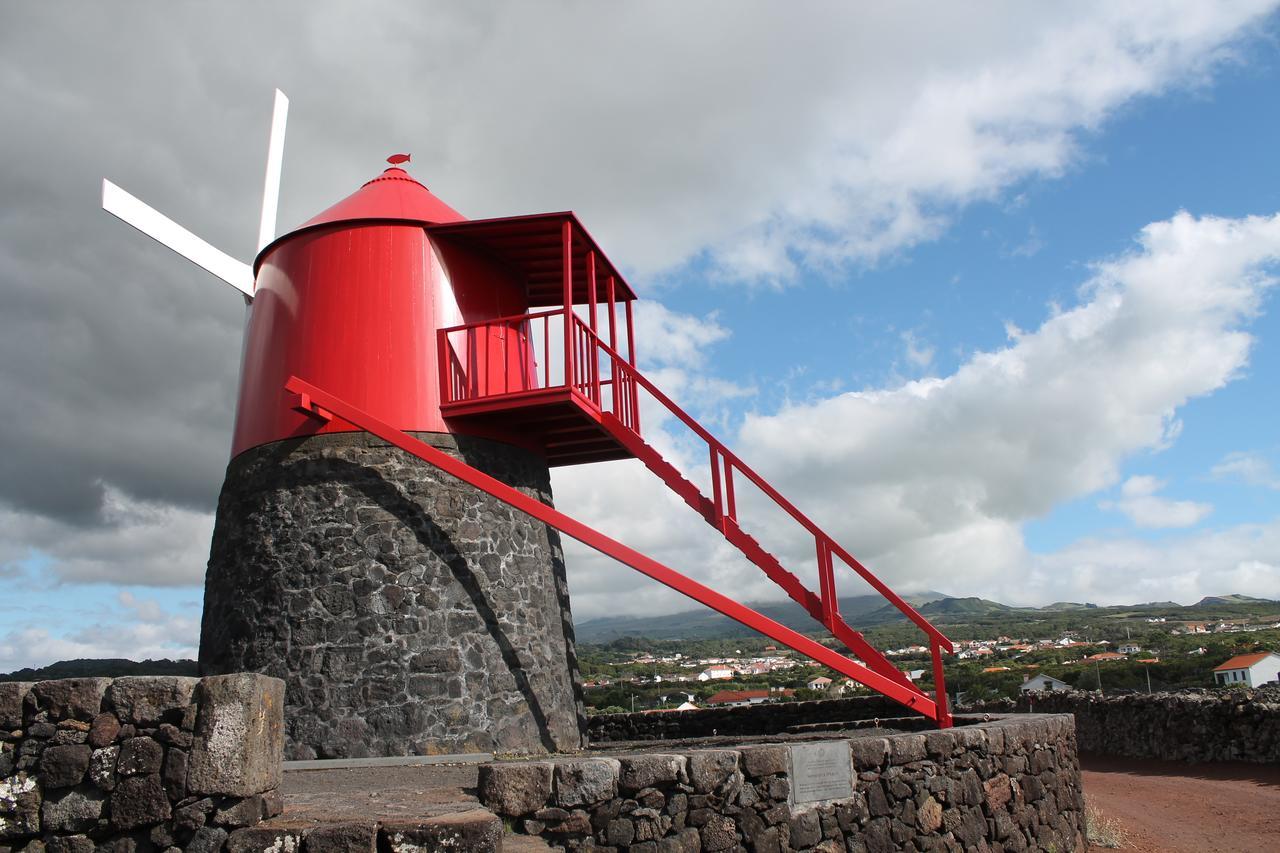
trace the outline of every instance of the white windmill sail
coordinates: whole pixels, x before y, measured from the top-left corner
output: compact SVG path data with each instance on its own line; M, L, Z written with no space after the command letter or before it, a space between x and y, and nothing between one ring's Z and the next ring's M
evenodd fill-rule
M257 250L260 251L275 238L275 234L281 178L283 151L289 101L285 94L276 88L267 159L262 210Z
M105 210L237 289L249 302L254 296L254 274L251 266L223 252L108 180L104 179L102 205ZM259 250L274 240L279 197L285 129L289 102L284 93L276 89L269 143L258 243Z
M252 299L254 289L253 268L218 249L108 180L103 179L103 208L148 236L216 276Z

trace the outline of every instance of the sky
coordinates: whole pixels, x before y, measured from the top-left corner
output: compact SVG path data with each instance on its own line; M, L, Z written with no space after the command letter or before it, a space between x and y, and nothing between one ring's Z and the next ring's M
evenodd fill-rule
M0 5L0 590L0 671L74 657L194 657L213 511L228 455L244 312L235 292L100 210L101 179L107 177L227 252L247 261L254 251L273 88L291 97L279 224L286 231L359 187L395 152L412 152L411 173L469 218L574 209L639 293L637 340L644 372L898 591L975 595L1027 606L1066 600L1113 604L1237 593L1280 598L1280 331L1274 290L1280 263L1280 19L1276 2L869 4L834 2L581 3L54 3ZM636 461L555 470L556 506L685 573L748 601L781 594ZM574 544L566 551L575 618L688 610L689 601ZM744 524L811 584L812 541L744 493ZM704 452L661 411L646 411L646 437L698 481ZM867 591L843 570L841 595Z

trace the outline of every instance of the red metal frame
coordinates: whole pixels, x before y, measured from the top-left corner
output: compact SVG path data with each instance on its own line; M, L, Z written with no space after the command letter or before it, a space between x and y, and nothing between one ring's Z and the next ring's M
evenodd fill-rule
M920 690L839 615L835 568L836 559L848 566L927 634L932 654L935 684L945 710L940 719L948 722L941 652L954 650L950 640L804 514L644 376L570 310L564 310L562 320L566 328L565 377L561 383L554 383L544 362L542 388L500 389L481 383L455 382L441 393L446 414L450 403L468 401L471 410L501 411L525 407L542 395L565 395L613 436L633 456L638 457L818 621L877 673L918 694ZM814 537L820 591L814 593L739 527L734 475L744 477ZM707 444L713 495L708 499L640 437L639 394L641 388ZM532 315L504 318L489 323L515 324L543 322L543 340L549 340L551 311ZM441 340L466 331L484 323L441 330ZM449 363L467 362L465 352L461 359L449 352ZM609 402L604 400L601 387L611 387ZM453 395L456 387L467 389L462 396Z
M632 568L705 605L926 716L944 728L951 725L943 685L939 680L937 702L911 685L906 685L844 656L641 553L483 473L465 463L397 429L324 390L293 376L284 386L294 396L294 409L326 422L335 417L372 434ZM935 672L940 675L939 641L934 640Z

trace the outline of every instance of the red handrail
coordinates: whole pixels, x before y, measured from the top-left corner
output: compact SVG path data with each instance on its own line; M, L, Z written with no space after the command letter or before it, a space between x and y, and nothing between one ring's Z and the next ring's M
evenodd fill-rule
M934 720L942 727L950 726L950 717L939 710L945 706L850 659L633 549L451 456L389 425L346 401L292 375L284 387L295 396L294 408L325 421L335 416L394 445L601 552L757 631L762 633Z
M738 526L734 473L742 475L814 538L820 587L818 596L806 590L798 601L841 640L856 647L862 656L880 655L846 624L838 611L834 571L834 558L841 560L929 637L935 683L942 707L946 705L940 650L955 651L951 641L909 604L648 379L569 309L563 308L531 314L514 315L441 330L442 390L448 402L532 390L534 386L509 387L505 375L501 392L486 387L491 377L475 367L477 330L499 326L525 330L514 338L523 346L532 346L532 321L542 319L544 347L542 388L567 387L585 403L606 412L602 389L610 388L609 410L624 428L640 437L639 392L642 388L706 444L711 472L712 493L709 522L728 537L730 524ZM562 382L552 386L549 370L550 317L562 316L567 324ZM449 341L450 334L466 332L467 349L460 360ZM882 658L872 665L893 677L901 674ZM503 338L503 365L510 364L510 338ZM608 378L602 378L602 361L607 364ZM458 396L453 389L461 388L465 396ZM444 365L447 359L451 371L446 373ZM472 366L469 376L462 365ZM442 380L447 374L451 378L448 385Z

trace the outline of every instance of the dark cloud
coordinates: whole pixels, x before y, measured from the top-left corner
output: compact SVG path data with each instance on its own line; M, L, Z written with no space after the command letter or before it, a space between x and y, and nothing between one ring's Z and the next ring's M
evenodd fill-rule
M990 195L1027 174L1058 171L1071 160L1073 128L1095 123L1118 104L1200 70L1272 5L1264 2L1223 4L1193 18L1114 12L1109 3L1061 11L998 3L985 16L934 6L927 16L907 6L873 15L844 4L814 4L806 17L774 4L386 3L47 3L5 4L0 15L0 235L0 504L21 519L49 519L66 536L113 526L110 494L127 503L207 514L213 506L228 451L244 307L231 290L99 210L100 179L107 177L231 254L248 259L254 242L273 86L292 96L280 220L286 229L354 189L393 151L412 151L416 172L444 198L473 217L574 207L615 255L644 278L706 250L733 275L775 274L779 239L826 261L868 258L937 234L940 223L927 210ZM1009 84L966 102L966 84L994 67ZM133 570L83 558L81 577L124 578ZM58 540L23 536L21 523L8 524L11 552ZM837 244L814 243L811 225L864 239ZM942 146L955 163L899 155ZM158 563L136 575L155 583ZM1072 45L1091 47L1078 61Z

